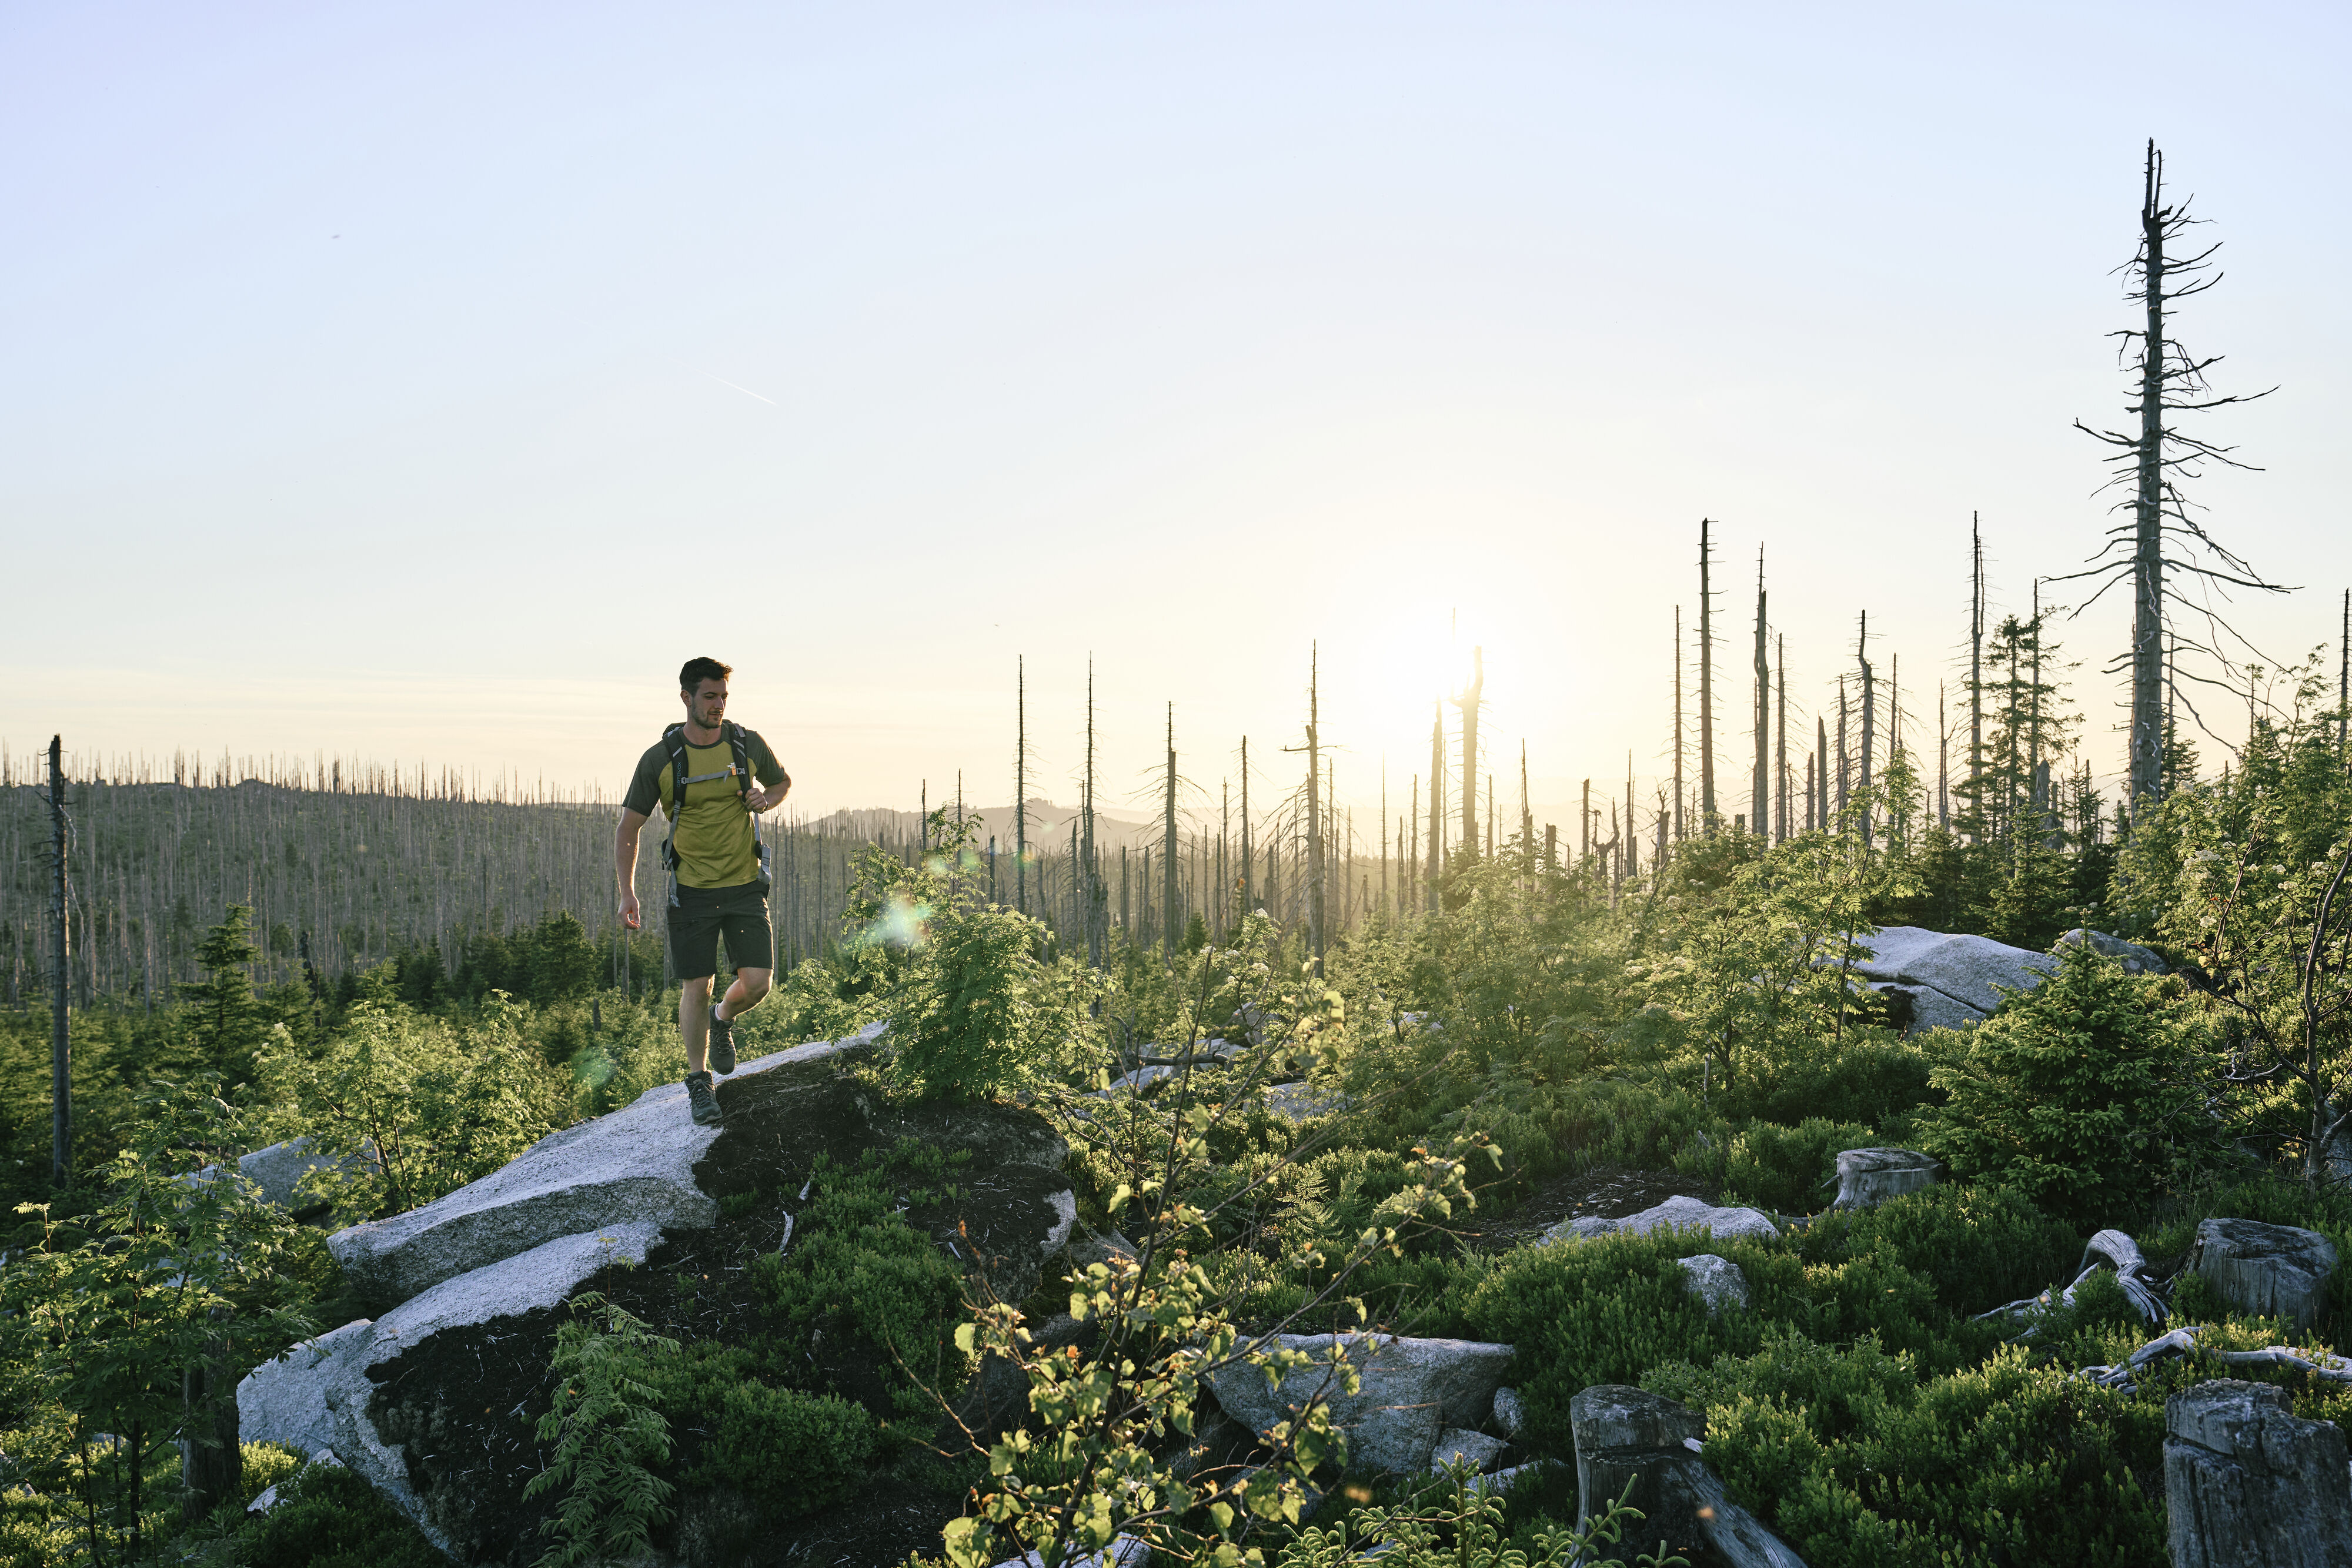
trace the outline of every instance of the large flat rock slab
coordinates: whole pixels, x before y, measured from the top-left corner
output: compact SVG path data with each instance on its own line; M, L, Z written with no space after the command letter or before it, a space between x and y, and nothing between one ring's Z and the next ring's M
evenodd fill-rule
M1218 1402L1226 1413L1261 1433L1294 1416L1318 1393L1325 1394L1332 1422L1349 1437L1350 1465L1401 1475L1427 1470L1441 1435L1450 1428L1475 1428L1485 1424L1516 1351L1512 1345L1436 1338L1416 1338L1361 1333L1274 1336L1275 1346L1305 1352L1328 1363L1336 1345L1359 1373L1360 1390L1349 1396L1329 1365L1295 1369L1270 1389L1263 1371L1245 1365L1227 1366L1212 1379Z
M1717 1207L1692 1197L1674 1197L1647 1210L1618 1219L1586 1215L1562 1221L1544 1233L1543 1244L1615 1234L1644 1234L1661 1228L1702 1229L1718 1238L1745 1237L1760 1239L1777 1239L1781 1233L1769 1218L1755 1208Z
M715 1200L698 1186L693 1171L721 1132L691 1122L682 1082L657 1086L621 1110L550 1134L500 1170L415 1210L349 1228L328 1238L328 1247L352 1282L378 1302L399 1304L462 1274L526 1252L551 1240L602 1228L649 1225L660 1230L707 1228L719 1217ZM841 1040L813 1042L747 1062L722 1085L729 1090L777 1066L819 1059L869 1042L878 1028Z
M1888 926L1855 940L1871 956L1855 962L1853 971L1866 981L1927 988L1977 1013L1990 1014L2003 999L1995 986L2028 990L2056 971L2058 961L2049 955L2018 948L1979 936L1945 934L1916 927Z

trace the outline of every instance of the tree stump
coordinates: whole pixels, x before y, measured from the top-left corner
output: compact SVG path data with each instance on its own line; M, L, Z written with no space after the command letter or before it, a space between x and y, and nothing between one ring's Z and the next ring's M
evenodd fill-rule
M2344 1433L2332 1422L2303 1420L2292 1415L2286 1392L2273 1385L2218 1379L2201 1384L2167 1400L2164 1468L2172 1568L2332 1568L2352 1562L2352 1483Z
M1835 1157L1839 1191L1832 1208L1840 1210L1864 1207L1935 1185L1942 1166L1940 1162L1917 1152L1896 1148L1866 1148L1843 1151Z
M2327 1281L2337 1262L2337 1252L2326 1239L2311 1230L2235 1218L2210 1218L2200 1223L2187 1265L2234 1310L2247 1314L2284 1318L2296 1331L2308 1328L2326 1301Z

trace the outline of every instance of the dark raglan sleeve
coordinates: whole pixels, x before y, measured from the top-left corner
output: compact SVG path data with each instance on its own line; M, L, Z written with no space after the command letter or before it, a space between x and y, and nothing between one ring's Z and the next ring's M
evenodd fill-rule
M747 746L756 780L763 787L771 787L787 778L786 771L762 737L757 732L747 732Z
M656 745L646 751L639 759L622 803L626 810L649 818L660 809L660 779L668 760L663 747Z

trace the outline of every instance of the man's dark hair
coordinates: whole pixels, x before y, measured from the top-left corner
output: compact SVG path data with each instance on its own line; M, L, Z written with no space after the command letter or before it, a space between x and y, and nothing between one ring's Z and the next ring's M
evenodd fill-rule
M726 681L731 674L731 666L706 656L691 659L682 666L679 676L680 689L689 693L697 690L701 683L708 680Z

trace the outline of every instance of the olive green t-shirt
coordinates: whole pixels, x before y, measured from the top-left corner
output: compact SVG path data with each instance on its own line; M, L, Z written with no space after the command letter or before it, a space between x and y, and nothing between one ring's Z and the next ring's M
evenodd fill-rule
M623 801L625 809L650 818L658 807L670 819L670 840L679 861L676 877L680 885L700 888L734 887L755 881L760 871L752 815L741 801L740 782L734 775L733 752L724 737L711 747L687 746L687 795L681 810L670 800L675 783L668 747L659 740L640 758ZM756 782L768 787L782 780L786 772L759 734L745 730L746 751Z

